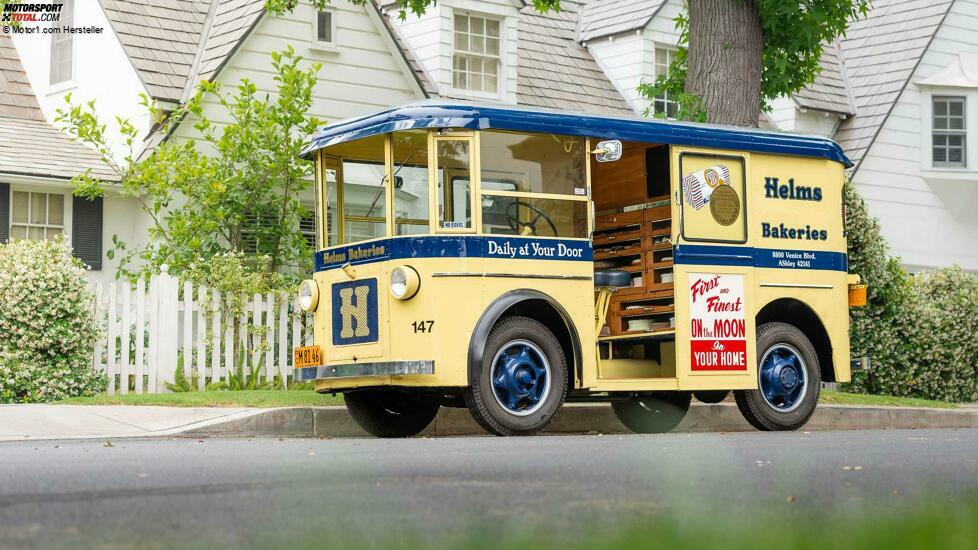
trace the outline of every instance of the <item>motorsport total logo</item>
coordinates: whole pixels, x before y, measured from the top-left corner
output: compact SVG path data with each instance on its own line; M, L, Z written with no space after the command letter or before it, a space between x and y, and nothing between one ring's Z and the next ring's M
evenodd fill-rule
M64 2L36 3L11 2L7 0L0 0L0 30L4 33L29 35L34 34L101 34L105 30L101 27L91 26L73 26L72 7Z
M10 23L17 22L21 23L44 22L60 22L62 13L63 3L8 3L3 6L3 12L0 18L0 23Z

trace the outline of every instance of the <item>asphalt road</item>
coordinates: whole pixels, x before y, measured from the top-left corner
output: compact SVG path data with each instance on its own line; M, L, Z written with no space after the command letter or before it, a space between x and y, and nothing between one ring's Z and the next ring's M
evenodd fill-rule
M496 535L545 529L569 540L595 525L606 528L656 514L679 518L721 514L728 519L753 518L786 510L862 514L934 500L964 500L978 493L978 430L897 431L698 434L508 438L483 437L399 440L118 440L109 445L102 441L22 442L0 444L0 547L105 546L112 548L232 545L297 548L325 542L382 545L433 540L449 546L454 537L477 528Z

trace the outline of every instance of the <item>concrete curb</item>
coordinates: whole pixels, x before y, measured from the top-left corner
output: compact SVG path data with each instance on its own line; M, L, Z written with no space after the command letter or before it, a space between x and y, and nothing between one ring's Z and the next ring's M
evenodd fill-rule
M332 407L302 407L270 409L262 413L192 428L173 436L178 437L279 437L298 438L321 437L367 437L342 406ZM820 405L804 430L809 431L840 430L869 430L944 428L978 428L978 409L944 409L831 405ZM558 419L543 433L556 434L577 434L596 433L609 434L630 433L615 417L611 407L605 404L571 404L564 407ZM694 404L685 418L673 432L737 432L754 430L742 417L734 404L723 403L715 405ZM459 436L486 435L465 409L442 408L435 420L421 435L426 436Z

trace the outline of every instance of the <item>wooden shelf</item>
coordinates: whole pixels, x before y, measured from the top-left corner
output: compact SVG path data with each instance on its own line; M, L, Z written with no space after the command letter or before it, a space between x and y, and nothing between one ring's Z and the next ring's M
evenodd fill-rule
M620 317L636 317L657 315L666 314L674 314L674 306L671 304L667 306L651 306L638 309L630 309L624 308L620 313Z
M633 231L614 233L607 235L595 236L592 241L594 247L599 247L611 244L616 244L620 242L635 241L640 240L643 236L642 232L638 230Z
M596 250L594 253L594 259L597 260L618 259L631 256L637 256L642 254L642 249L640 245L633 246L615 250Z
M671 237L671 205L661 205L627 212L604 214L596 217L593 241L595 260L620 266L608 268L627 271L634 277L641 275L642 285L618 289L612 296L607 322L611 330L610 338L629 337L641 339L674 332L665 322L675 314L673 283L655 283L656 275L673 268L673 261L660 259L671 254L673 247L671 242L654 243L656 239ZM629 319L643 318L658 322L652 330L626 331ZM640 258L640 263L631 263L636 256ZM642 306L629 310L627 306ZM655 257L654 253L659 253L659 262ZM608 250L613 247L622 247L615 250Z

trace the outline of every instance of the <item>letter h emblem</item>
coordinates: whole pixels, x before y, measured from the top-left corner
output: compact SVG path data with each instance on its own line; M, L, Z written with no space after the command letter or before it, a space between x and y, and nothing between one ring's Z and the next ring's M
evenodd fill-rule
M337 283L332 286L332 335L333 345L340 345L359 344L376 342L379 338L377 314L378 310L377 279L368 279L360 281L350 281L342 283Z

